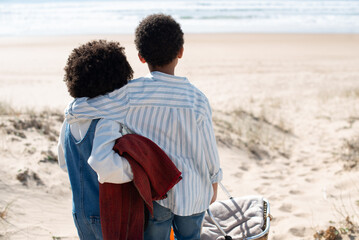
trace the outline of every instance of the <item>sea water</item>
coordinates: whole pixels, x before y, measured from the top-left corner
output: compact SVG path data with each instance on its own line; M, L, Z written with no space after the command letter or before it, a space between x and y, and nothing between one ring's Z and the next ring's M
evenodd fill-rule
M231 33L235 32L252 33L359 33L359 0L216 0L118 0L114 1L106 0L21 0L0 0L0 36L52 35L95 34L133 34L139 21L149 14L160 13L172 15L181 25L185 33Z

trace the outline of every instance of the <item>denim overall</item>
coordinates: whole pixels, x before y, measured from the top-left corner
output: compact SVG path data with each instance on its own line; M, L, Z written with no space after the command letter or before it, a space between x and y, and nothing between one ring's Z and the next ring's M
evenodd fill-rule
M91 154L96 126L99 120L100 119L94 119L91 123L89 128L84 138L78 142L71 133L69 123L66 127L65 140L65 148L64 152L73 195L73 217L79 236L81 240L102 240L102 234L100 220L99 197L99 186L97 174L90 166L87 161Z

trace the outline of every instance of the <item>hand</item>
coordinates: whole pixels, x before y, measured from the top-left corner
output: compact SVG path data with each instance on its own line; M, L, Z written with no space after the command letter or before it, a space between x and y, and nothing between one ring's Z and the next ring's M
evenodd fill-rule
M213 194L210 204L211 204L216 201L217 197L217 193L218 183L214 183L213 185L212 183L213 190Z

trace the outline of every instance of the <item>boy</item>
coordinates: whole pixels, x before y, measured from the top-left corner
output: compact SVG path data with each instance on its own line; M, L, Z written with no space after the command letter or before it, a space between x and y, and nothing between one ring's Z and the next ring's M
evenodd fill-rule
M61 130L58 149L59 163L62 168L68 171L73 195L73 217L80 239L91 240L95 240L102 239L100 219L99 198L99 185L98 181L103 182L121 183L130 182L133 178L131 169L127 161L112 150L114 144L113 139L117 139L120 135L121 126L117 123L103 119L95 119L93 120L82 120L70 124L65 120ZM65 69L65 75L64 80L71 96L75 98L87 97L90 100L119 88L125 85L132 78L133 72L131 67L127 61L124 52L124 48L115 42L108 42L103 40L89 42L73 50L68 59ZM107 139L111 140L109 145Z
M148 76L133 80L122 88L95 99L81 98L68 107L66 117L69 122L79 121L79 119L88 119L103 118L122 123L134 132L150 139L163 149L181 172L183 179L173 189L169 191L166 199L154 202L154 216L151 216L144 236L145 240L169 240L171 226L173 227L176 238L181 240L188 239L199 239L202 220L205 212L211 202L215 201L217 193L217 183L222 177L216 143L212 125L211 110L207 98L185 78L174 75L176 65L183 54L183 33L179 25L172 17L161 14L153 14L142 20L136 30L135 43L137 48L140 61L147 64L150 71Z

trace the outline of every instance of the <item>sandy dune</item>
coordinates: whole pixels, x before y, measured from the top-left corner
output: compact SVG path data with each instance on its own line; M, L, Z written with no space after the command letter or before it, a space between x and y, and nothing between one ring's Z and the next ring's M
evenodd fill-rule
M213 117L224 176L223 183L234 196L257 194L263 195L270 201L273 218L269 238L274 240L295 239L313 239L315 233L333 226L340 232L343 239L356 239L359 235L359 68L359 35L330 35L198 34L185 37L185 54L178 66L176 74L188 77L190 81L206 94L213 108ZM137 77L147 73L146 66L139 63L132 36L78 36L74 37L18 38L0 38L0 189L0 239L77 239L71 215L71 194L67 174L61 171L56 163L57 134L61 123L63 110L70 98L62 81L64 66L68 55L73 48L89 40L101 38L119 41L126 47L126 53ZM225 194L220 192L220 199L225 198Z

